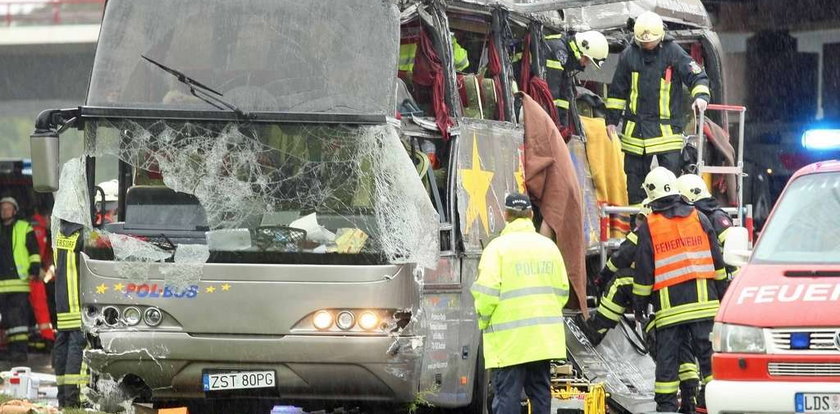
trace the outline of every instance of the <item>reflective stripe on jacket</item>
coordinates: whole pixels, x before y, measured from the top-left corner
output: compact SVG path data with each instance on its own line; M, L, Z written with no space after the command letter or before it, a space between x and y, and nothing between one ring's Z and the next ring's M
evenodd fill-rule
M715 277L715 269L711 255L709 239L700 224L697 210L693 210L687 217L681 217L667 218L660 214L654 213L649 215L648 220L654 256L654 291L693 279L706 279Z
M563 310L569 296L569 283L562 257L556 246L550 239L538 234L529 219L518 219L507 224L501 235L490 243L484 250L479 265L479 275L471 289L475 302L479 327L483 332L483 346L486 368L497 368L541 360L566 358Z
M30 246L29 239L34 240L33 229L29 223L21 220L17 220L12 227L11 243L12 249L12 254L17 272L17 275L10 275L0 280L0 293L26 293L30 292L30 287L28 279L31 266L40 264L40 255L37 250L37 244ZM34 248L30 252L30 247Z
M412 72L413 70L415 57L418 45L417 43L406 43L400 45L398 70L403 71ZM456 71L463 72L469 67L468 53L457 41L453 35L451 40L453 51L453 58Z
M76 224L62 221L56 241L56 248L54 254L56 267L55 288L57 320L57 329L62 331L66 330L81 329L81 309L79 293L79 258L82 245L81 235L83 226Z

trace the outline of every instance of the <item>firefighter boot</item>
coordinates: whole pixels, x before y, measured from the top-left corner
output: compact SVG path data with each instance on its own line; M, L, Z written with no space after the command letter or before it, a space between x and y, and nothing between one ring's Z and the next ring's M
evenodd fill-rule
M686 414L696 414L696 405L697 392L698 390L696 384L692 384L693 381L682 381L680 384L680 405L679 412Z

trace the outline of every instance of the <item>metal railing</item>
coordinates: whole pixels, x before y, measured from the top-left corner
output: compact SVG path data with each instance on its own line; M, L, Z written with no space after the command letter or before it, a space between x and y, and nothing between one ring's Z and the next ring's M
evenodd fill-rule
M3 23L5 27L18 26L58 25L67 24L97 24L101 22L102 14L106 0L55 0L49 1L27 0L16 0L16 1L0 3L0 13L3 17Z
M600 269L602 269L606 264L610 251L616 247L616 244L622 240L610 240L609 235L610 228L609 219L611 214L625 214L634 215L639 213L640 207L620 206L609 206L603 204L599 206L600 210L600 218L599 222L600 232L599 248L600 262ZM721 208L734 220L734 225L747 227L749 240L752 244L754 229L752 205L747 203L743 208L733 207L725 207Z

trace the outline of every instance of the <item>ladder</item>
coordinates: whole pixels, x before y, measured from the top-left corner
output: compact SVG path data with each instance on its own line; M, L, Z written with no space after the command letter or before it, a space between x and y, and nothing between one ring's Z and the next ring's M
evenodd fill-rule
M697 144L698 159L697 164L697 174L709 173L714 174L725 174L736 175L737 179L737 214L738 224L744 226L743 197L743 189L744 167L743 161L745 118L746 107L737 105L713 104L708 104L706 111L737 112L739 117L738 126L737 154L734 166L716 166L706 165L704 158L704 149L706 140L704 135L705 117L705 112L701 112L699 116L698 127L698 134L699 138ZM724 117L724 123L727 125L721 125L728 132L728 117Z

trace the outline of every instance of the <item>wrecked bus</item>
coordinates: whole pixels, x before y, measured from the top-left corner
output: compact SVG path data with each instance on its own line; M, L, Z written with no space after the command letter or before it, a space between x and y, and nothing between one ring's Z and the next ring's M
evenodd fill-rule
M470 290L483 246L502 231L504 194L524 190L523 129L516 118L514 60L526 37L594 27L607 31L613 50L602 74L580 74L589 89L602 92L626 37L625 18L653 8L647 1L622 1L582 8L588 2L563 0L524 4L471 1L418 3L357 0L325 1L261 0L245 3L211 0L196 5L160 0L109 0L105 10L87 98L83 107L43 111L31 140L36 187L58 193L53 217L85 225L85 244L79 269L83 324L90 346L85 355L96 391L163 405L173 401L243 398L294 401L306 406L339 405L346 401L400 404L424 403L481 414L487 411L488 378L482 364L480 340ZM652 361L626 344L592 349L570 318L578 311L570 310L567 335L575 374L606 383L616 407L637 413L652 404ZM704 54L713 82L713 93L722 95L719 48L699 0L657 6L686 47ZM119 183L117 221L98 226L94 184L115 177ZM58 169L58 135L70 126L84 131L85 153ZM581 182L587 183L584 138L570 140ZM469 66L455 70L454 44L468 53ZM604 343L626 343L616 331ZM117 171L116 177L102 176L107 166ZM586 242L596 250L597 237ZM535 74L546 71L534 62Z

